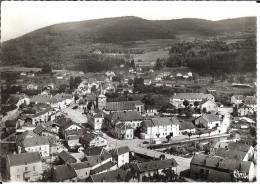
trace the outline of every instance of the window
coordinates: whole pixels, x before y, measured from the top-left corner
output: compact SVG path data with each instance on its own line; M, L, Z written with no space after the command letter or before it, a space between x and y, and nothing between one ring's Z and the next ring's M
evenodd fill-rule
M33 166L33 171L35 171L35 166Z
M25 167L25 171L28 171L28 167Z
M20 175L17 175L17 179L20 179Z

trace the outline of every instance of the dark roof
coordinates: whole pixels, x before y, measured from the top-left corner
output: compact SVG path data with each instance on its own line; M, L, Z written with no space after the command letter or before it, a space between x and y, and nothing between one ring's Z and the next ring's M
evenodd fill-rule
M70 164L72 168L75 168L73 169L77 170L85 168L88 168L93 166L93 164L87 161L83 161L85 162L76 163L72 163Z
M133 164L133 168L135 171L142 172L151 171L159 169L169 168L170 167L176 167L178 165L174 158L170 159L162 160L151 161L149 162L137 163Z
M173 117L157 117L159 118L154 118L148 119L143 121L144 125L146 125L148 127L158 126L173 125L180 124L179 120L177 118Z
M112 155L115 156L122 155L122 154L130 152L130 150L128 146L125 146L121 147L111 150Z
M58 165L60 166L55 166L54 169L54 175L55 181L62 181L70 179L77 177L77 175L74 169L68 165Z
M85 144L87 144L93 140L93 139L97 137L98 136L92 133L86 133L86 135L85 133L83 137L81 137L80 141Z
M90 175L97 174L103 171L107 170L116 165L116 164L110 161L106 163L92 170L91 169Z
M7 156L7 161L9 162L10 166L15 166L27 164L32 163L41 162L41 157L39 153L37 152L31 152L29 153L13 154Z
M210 122L221 121L221 120L217 115L213 114L203 114L203 115L197 118L196 120L199 119L201 119L205 121L206 122Z
M126 182L130 180L127 177L127 173L128 175L127 171L121 169L117 169L117 170L110 171L98 174L92 175L90 176L89 180L93 182Z
M98 147L92 147L90 148L89 148L85 150L85 154L88 156L93 156L100 155L102 153L103 149L104 148Z
M184 119L180 120L180 128L178 129L182 130L193 129L195 128L195 125L191 122L193 121L186 120L182 120Z
M243 160L245 156L251 147L250 145L239 143L234 142L230 142L227 146L228 147L223 148L223 147L216 148L214 152L216 156L220 156L225 158L236 159Z
M76 163L77 161L74 157L67 152L63 151L61 152L60 152L58 156L59 156L60 160L61 159L66 163Z
M114 112L107 116L107 119L111 121L129 121L142 120L145 118L138 113L139 112L133 111L122 111L124 112L120 111L122 112Z
M5 127L8 128L14 127L15 129L17 121L18 120L9 120L5 121Z
M237 159L235 159L225 158L217 156L200 154L197 154L192 158L191 163L192 164L209 167L221 169L224 169L232 172L237 169L238 170L240 170L241 166L245 164L243 163L245 162ZM247 163L244 165L248 165L248 163ZM247 167L245 166L245 168L249 168ZM248 173L248 170L247 171Z
M131 110L135 110L135 105L145 105L140 101L120 101L118 102L107 102L105 110L106 109L108 111L116 111Z

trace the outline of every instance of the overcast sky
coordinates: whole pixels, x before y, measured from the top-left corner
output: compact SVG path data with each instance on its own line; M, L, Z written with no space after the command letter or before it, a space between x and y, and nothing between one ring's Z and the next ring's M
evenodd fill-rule
M54 2L42 1L29 1L25 2L17 1L3 1L1 7L1 41L5 41L22 35L45 26L63 22L87 20L92 19L108 17L127 16L136 16L148 19L167 19L190 18L201 18L211 20L216 20L247 16L257 16L257 6L256 2L240 2L236 1L224 2L177 2L167 1L161 2L149 1L132 2L134 1L122 2L109 2L105 1L101 2L93 1L92 2L86 1L75 1L71 2L65 1L64 2L58 1Z

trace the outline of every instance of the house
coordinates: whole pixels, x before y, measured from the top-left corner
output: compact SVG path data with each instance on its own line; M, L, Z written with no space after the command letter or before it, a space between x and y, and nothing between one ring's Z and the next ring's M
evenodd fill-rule
M52 136L56 138L57 139L59 139L58 131L58 127L54 126L47 126L47 124L45 124L41 123L43 124L38 124L33 131L36 134L40 136L48 136L52 137Z
M73 168L77 175L77 178L81 181L89 177L90 173L91 170L94 165L87 161L83 161L85 162L74 163L68 164Z
M77 161L77 159L72 156L72 155L65 151L63 151L59 153L58 156L59 159L62 164L67 164L76 163Z
M98 113L92 116L90 114L88 117L88 123L94 130L98 132L99 130L100 132L103 126L104 118L103 113Z
M7 160L6 165L7 175L12 182L17 181L39 181L43 172L41 157L39 153L37 152L30 152L32 153L27 153L15 154L7 155L6 162Z
M111 153L110 153L105 149L101 147L92 147L85 149L85 152L84 150L86 161L88 161L97 167L110 161L112 161L112 157Z
M196 130L196 128L194 124L193 124L191 120L181 119L179 119L180 123L179 130L180 134L185 134L190 133L195 134Z
M242 95L233 95L231 98L231 104L238 105L242 104L245 97Z
M91 147L106 147L108 144L107 140L104 138L98 135L91 133L87 133L85 134L80 138L80 142L82 145L82 146L86 148Z
M99 165L101 166L95 168L90 171L90 175L93 175L102 173L107 172L112 170L116 170L117 168L117 164L111 161L110 161L102 165Z
M105 117L106 126L109 128L111 128L115 127L115 125L122 123L126 124L126 126L129 126L135 129L140 126L142 121L143 121L144 117L139 114L138 112L134 111L121 111L119 112L113 112L106 116Z
M170 103L174 106L178 108L180 108L184 107L183 102L186 100L190 102L192 104L194 104L194 102L201 102L207 100L215 101L215 100L214 96L210 94L198 93L175 93L170 99Z
M126 111L136 111L140 113L143 113L144 111L144 104L140 101L121 101L117 102L107 102L105 107L105 111L109 112Z
M170 136L179 136L180 132L179 133L180 124L179 120L174 117L159 117L157 118L153 118L145 120L142 122L141 129L140 138L144 139L159 138L165 137L169 135Z
M200 108L202 112L207 113L209 112L214 113L218 112L218 106L214 101L208 100L206 101L201 103Z
M116 148L112 150L111 151L111 152L113 159L117 164L118 168L119 168L124 165L124 164L129 163L129 156L130 150L128 146L124 146L122 147Z
M47 157L50 155L49 150L50 150L49 141L48 137L44 136L39 136L31 131L26 131L19 135L16 140L17 144L18 153L29 152L39 152L42 157Z
M53 168L53 180L56 182L76 182L77 180L77 174L73 168L69 165L58 165Z
M163 170L169 169L170 170L176 169L178 165L174 158L170 159L160 160L146 162L136 163L135 162L132 166L132 172L134 176L138 179L138 182L142 182L144 177L147 177L152 176L158 174L162 175L164 174Z
M191 161L190 166L190 177L196 179L204 180L214 182L224 182L245 181L252 181L255 177L255 170L253 162L249 161L242 161L238 159L234 159L226 158L221 157L212 155L196 154L195 154ZM242 174L247 177L243 179L236 178L236 173Z
M87 182L128 182L131 178L129 176L128 171L121 169L116 169L118 170L114 170L97 174L91 175L90 176L87 180Z
M72 133L77 134L81 134L79 133L83 131L83 127L80 125L74 122L70 119L64 118L64 121L59 121L60 125L60 129L59 130L61 133L65 138L66 140L66 135L68 136L74 134Z
M18 127L18 123L17 122L19 121L15 120L8 120L3 123L4 125L4 126L6 133L10 134L16 132L16 130Z
M217 115L213 114L203 114L203 115L194 120L194 122L195 126L204 128L211 129L219 127L221 124L221 120Z
M134 128L132 126L125 124L127 123L122 122L117 124L113 127L115 128L110 129L110 133L115 137L119 139L133 139L134 137Z
M250 161L253 159L254 153L254 148L251 146L246 144L235 142L218 142L211 148L210 152L211 154L225 158L236 159L243 161Z

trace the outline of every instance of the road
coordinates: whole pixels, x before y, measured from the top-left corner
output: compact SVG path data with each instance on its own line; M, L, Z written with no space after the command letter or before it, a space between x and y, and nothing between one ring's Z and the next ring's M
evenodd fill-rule
M67 113L67 116L73 120L75 122L80 124L84 124L87 123L87 118L85 114L82 114L83 110L78 108L79 109L72 109L73 106L69 106L68 108L62 109L62 112Z
M107 148L112 149L118 147L124 146L128 146L129 147L131 151L133 151L137 153L143 154L158 158L163 154L167 157L165 158L174 158L179 165L177 171L177 172L179 175L181 171L189 169L190 167L191 158L186 158L178 156L167 154L163 153L159 151L153 150L147 148L148 145L144 144L143 143L144 140L139 139L125 140L121 140L115 139L111 137L104 133L103 136L107 139L109 147Z

